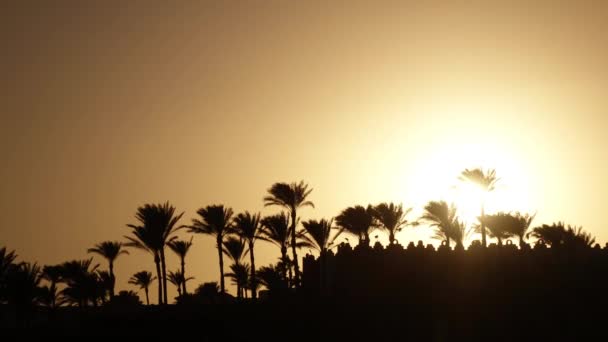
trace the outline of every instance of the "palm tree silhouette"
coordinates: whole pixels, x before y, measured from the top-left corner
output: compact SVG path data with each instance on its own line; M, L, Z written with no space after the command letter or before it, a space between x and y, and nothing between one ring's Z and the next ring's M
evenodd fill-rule
M307 235L304 235L304 239L306 246L319 251L320 255L325 255L328 250L332 248L337 238L343 233L344 229L338 229L333 226L333 219L328 220L323 219L319 220L310 220L302 222L304 228ZM337 232L334 234L331 232Z
M374 212L372 205L368 205L367 208L359 205L353 207L349 207L343 210L335 219L337 225L347 232L359 238L359 246L370 245L370 240L369 236L371 232L375 227L373 212Z
M184 288L184 284L188 281L193 279L195 278L191 277L186 278L182 272L180 271L182 270L177 270L173 272L169 271L168 274L168 280L175 286L176 286L178 292L178 296L181 297L183 293L182 290Z
M35 264L25 263L26 262L9 267L5 280L6 292L8 304L15 308L18 322L22 322L27 325L29 322L39 299L40 291L39 285L41 280L41 276L40 267Z
M297 209L308 206L315 208L313 202L307 200L307 198L313 190L308 188L308 185L302 181L298 183L294 182L290 184L284 183L275 183L267 191L269 195L265 196L264 199L265 206L271 206L273 205L280 206L288 210L291 217L291 224L290 228L292 253L293 259L295 277L295 281L294 281L296 288L300 286L300 274L299 261L297 255L297 239L296 235L297 217Z
M233 262L233 264L241 264L241 260L246 253L247 255L247 248L245 242L243 238L239 238L232 236L228 236L223 243L223 253L227 255ZM235 280L233 282L237 287L237 297L240 298L242 293L241 284ZM232 273L235 273L233 268L231 266Z
M459 178L461 181L470 183L480 187L483 192L486 193L492 192L495 188L495 186L499 179L497 178L495 169L491 169L486 172L485 173L483 169L478 168L474 169L465 169L461 174ZM485 225L482 221L480 228L482 237L482 243L483 247L487 247ZM482 198L481 211L481 218L485 217L485 206Z
M173 240L168 243L169 248L180 258L181 270L181 274L185 276L185 259L187 254L189 250L192 245L192 237L190 241L180 240ZM185 280L182 284L182 288L183 294L187 295L186 282Z
M251 279L250 277L251 269L248 263L234 263L229 266L230 272L225 276L232 280L232 284L237 286L237 298L242 298L244 293L244 297L247 298L247 288L250 287Z
M216 247L218 251L219 261L221 292L225 294L225 287L223 265L223 242L224 236L230 233L232 228L232 221L233 211L231 208L220 205L210 205L200 209L196 212L202 219L192 219L192 224L189 228L189 232L210 235L216 237Z
M261 222L262 226L261 233L265 240L274 244L280 248L281 256L281 270L283 278L287 280L288 262L289 258L287 254L288 252L288 246L290 245L291 229L290 231L289 217L284 211L279 214L264 217ZM291 269L289 266L289 279L292 279Z
M454 205L449 205L444 201L430 201L424 208L424 212L420 219L427 222L431 227L435 228L433 239L438 239L442 241L446 241L447 246L450 247L450 240L454 239L458 240L459 236L455 236L461 229L459 222L456 215L456 209ZM463 235L460 239L464 238Z
M573 249L590 248L595 242L595 238L590 234L582 230L582 227L574 227L570 225L566 226L563 222L558 222L551 225L542 224L542 226L536 227L530 232L527 235L543 241L552 247L552 248L561 247L572 250Z
M374 207L374 216L380 224L381 229L385 230L389 235L389 242L392 246L395 242L395 234L400 231L409 224L412 224L404 217L412 210L411 208L403 209L402 205L396 205L393 203L380 203Z
M13 263L17 256L14 251L7 251L7 247L2 247L0 250L0 301L4 300L6 290L4 289L8 275L9 270L14 266Z
M475 228L481 231L481 227L482 225L486 227L489 236L497 239L499 247L503 245L503 240L507 239L513 235L511 231L511 227L517 223L516 219L508 213L499 212L495 214L487 215L478 218L479 224Z
M149 305L149 296L148 292L149 287L156 278L157 277L153 277L152 273L145 271L141 271L136 273L129 279L129 283L140 287L140 289L144 289L146 297L146 304Z
M531 225L531 224L535 217L535 215L526 214L522 214L517 212L511 215L514 219L513 224L509 228L510 233L518 237L519 239L519 244L520 248L523 248L525 243L525 237L527 232Z
M252 298L257 299L257 292L256 290L257 286L256 281L254 247L255 242L258 238L262 238L260 219L260 213L252 214L246 211L237 215L234 220L234 232L248 243L248 248L251 266L251 274L250 278Z
M111 280L110 294L110 298L114 297L115 278L114 269L114 261L122 254L129 254L127 250L122 249L123 245L121 242L111 241L104 241L87 250L88 253L95 253L101 256L107 260L109 264L109 273Z
M258 278L260 285L264 286L269 292L271 296L277 294L283 293L287 289L287 285L284 280L285 278L281 275L282 271L282 266L278 266L274 267L272 266L264 266L259 269L257 273Z
M167 202L163 204L147 204L137 209L136 218L141 225L135 225L129 224L128 227L132 228L132 232L133 236L125 236L129 241L126 246L137 248L149 252L154 256L159 284L159 304L167 303L167 285L165 255L164 250L166 244L177 237L173 235L176 230L183 228L183 226L175 226L184 213L175 216L175 208Z
M65 283L66 287L61 291L61 295L65 298L66 301L77 305L82 308L88 306L90 301L95 307L99 298L100 290L100 285L98 275L95 271L99 266L98 264L92 265L92 258L84 260L74 260L65 262L59 266L61 269L61 282Z
M47 265L42 268L41 278L49 282L49 285L44 287L42 298L43 298L44 305L53 310L62 304L57 285L61 280L61 267L56 265L50 266Z

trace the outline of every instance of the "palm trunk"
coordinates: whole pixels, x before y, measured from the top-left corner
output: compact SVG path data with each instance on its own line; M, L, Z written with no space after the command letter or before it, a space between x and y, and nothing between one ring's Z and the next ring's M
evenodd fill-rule
M162 301L163 297L162 298L163 291L162 280L162 276L160 264L160 258L156 252L155 255L155 261L157 274L158 284L158 305L162 305Z
M390 245L393 245L395 240L395 235L393 231L390 231L389 237L389 241Z
M185 269L185 258L182 258L181 261L181 268L182 274L184 278L184 280L182 286L182 290L184 295L188 294L187 293L186 287L186 283L185 278L186 280Z
M450 248L450 242L451 244L450 240L450 239L451 238L447 237L446 242L448 248Z
M222 237L218 234L217 241L217 247L219 255L219 259L220 277L221 291L223 295L225 292L225 288L224 273L223 268L224 264L223 262L222 241Z
M481 214L481 228L482 242L482 246L485 248L487 246L486 241L485 222L484 224L485 213L485 209L482 203Z
M113 266L113 262L111 260L109 263L109 268L111 280L110 293L110 299L114 298L114 297L115 291L114 293L115 285L115 279Z
M149 307L149 298L148 287L146 287L145 290L146 299L146 303Z
M295 288L299 288L300 284L300 275L299 264L297 255L296 236L296 212L295 208L292 208L291 217L292 221L291 230L291 241L294 267L295 277L294 282Z
M523 234L519 236L519 245L520 249L523 249L524 247L524 238Z
M257 285L255 269L254 247L254 245L253 240L249 242L249 247L251 267L251 288L252 298L255 300L257 297L257 290L256 292Z
M168 296L167 291L168 293L166 271L166 266L164 250L164 245L160 252L162 268L163 286L163 292L164 304L168 304Z
M287 279L287 248L286 246L282 246L281 249L281 259L283 263L281 273L282 271L282 275L283 279Z

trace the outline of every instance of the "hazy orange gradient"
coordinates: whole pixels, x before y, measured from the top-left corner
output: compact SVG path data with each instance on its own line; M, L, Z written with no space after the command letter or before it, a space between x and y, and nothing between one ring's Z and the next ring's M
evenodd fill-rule
M219 203L241 210L275 212L277 208L264 208L262 198L272 182L306 180L314 189L310 198L317 207L300 210L302 219L333 217L349 205L395 201L414 208L413 219L427 200L454 198L458 175L464 168L495 168L502 181L486 205L488 212L496 210L538 212L535 224L560 220L585 227L603 244L608 238L603 212L608 191L608 96L608 6L602 2L477 2L335 1L162 2L158 1L98 2L60 1L2 5L0 23L1 67L0 182L0 244L17 251L19 259L49 264L86 257L86 249L103 240L121 240L139 205L168 200L185 214L187 224L200 206ZM196 235L187 268L196 279L188 289L206 281L217 281L217 257L213 239ZM116 262L118 289L136 289L126 283L129 276L138 270L154 270L151 256L134 250ZM260 241L256 254L260 266L277 261L278 249ZM396 237L403 243L431 236L429 228L409 228ZM466 199L456 200L470 212L477 206ZM178 260L169 252L169 270L178 268Z

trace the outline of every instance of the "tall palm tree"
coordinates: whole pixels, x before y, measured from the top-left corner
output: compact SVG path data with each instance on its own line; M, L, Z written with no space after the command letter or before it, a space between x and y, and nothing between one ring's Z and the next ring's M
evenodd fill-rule
M223 253L226 254L233 263L233 265L240 265L242 259L248 251L247 248L246 243L243 238L236 237L232 236L228 236L223 243ZM242 284L235 281L233 276L224 275L233 279L233 284L237 285L237 297L241 297L242 293L240 285ZM235 274L233 266L230 267L232 274ZM250 272L248 268L248 272Z
M251 266L251 274L250 278L252 298L257 299L257 289L255 264L254 245L257 239L263 238L261 233L260 214L252 214L246 211L237 215L234 220L234 232L248 243L248 248Z
M374 211L372 206L368 204L367 208L359 205L353 207L349 207L345 209L335 218L336 224L346 232L358 237L360 245L370 245L370 240L369 236L371 232L375 227L373 213Z
M149 287L156 277L153 277L152 273L145 271L141 271L136 273L129 279L129 284L132 284L140 287L140 289L144 289L145 290L146 300L146 304L149 305L149 298L148 291Z
M183 226L175 226L184 213L175 216L175 208L167 202L163 204L147 204L137 210L136 217L140 225L135 225L129 224L128 227L132 228L132 232L133 236L125 236L129 241L126 246L137 248L149 252L154 256L159 284L159 304L167 303L167 286L165 255L164 250L166 244L176 238L173 234Z
M395 242L395 234L403 229L406 226L411 223L405 218L412 209L408 208L404 210L402 205L396 205L393 203L380 203L374 207L374 216L380 224L381 229L385 230L389 235L389 241L392 246Z
M290 244L291 233L289 220L289 216L284 211L279 214L264 217L261 222L262 226L261 233L266 241L273 243L280 248L281 256L281 272L284 279L287 279L287 273L288 269L287 265L289 259L288 254L288 247ZM289 266L289 279L292 279L291 269Z
M122 242L112 241L104 241L87 250L88 253L95 253L101 256L107 260L109 264L109 273L111 280L110 294L110 298L114 297L115 278L114 269L114 261L122 254L129 254L128 251L124 250Z
M496 171L492 169L485 171L479 167L475 169L465 169L461 174L459 178L462 182L467 182L474 185L479 186L484 193L488 193L494 191L495 186L499 179L496 175ZM485 225L482 221L480 226L482 238L482 244L485 248L487 246ZM485 206L482 198L481 211L481 218L483 219L485 215Z
M314 203L306 199L314 189L309 189L307 184L303 181L298 182L294 182L290 184L286 183L275 183L267 190L268 195L264 197L265 206L271 206L273 205L280 206L288 210L291 217L291 224L290 228L292 253L294 266L295 278L294 282L297 288L300 284L300 276L299 261L297 255L297 238L296 234L297 218L297 209L304 207L309 206L314 208Z
M196 212L202 219L192 219L192 225L188 227L190 232L214 236L216 240L216 247L218 251L219 261L221 292L225 293L223 254L223 240L226 235L230 233L232 224L233 209L219 205L210 205L200 209Z
M180 258L181 270L181 274L185 276L185 259L189 250L192 245L192 237L190 241L180 240L173 240L168 243L169 248ZM187 294L186 281L182 282L182 288L183 294Z
M459 222L456 215L456 209L454 205L449 205L444 201L430 201L424 208L424 212L420 219L427 222L431 227L435 228L435 234L432 238L446 241L448 248L450 245L450 240L459 237L454 233L458 233L458 229L455 229L455 222Z

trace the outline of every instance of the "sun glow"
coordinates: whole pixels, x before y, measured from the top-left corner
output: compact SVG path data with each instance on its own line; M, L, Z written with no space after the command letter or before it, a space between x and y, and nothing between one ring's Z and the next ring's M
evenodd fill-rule
M496 146L477 144L446 144L446 146L429 146L428 151L423 151L416 163L416 171L412 180L406 185L413 194L408 200L419 210L416 214L420 214L422 209L427 202L433 200L443 200L456 206L459 219L465 222L469 228L476 224L483 205L486 215L500 211L509 212L519 211L529 213L534 213L528 180L522 167L522 162L508 153L500 146ZM487 192L478 185L459 180L460 173L468 168L496 169L498 181L493 191ZM469 234L466 244L475 239L480 239L479 234ZM429 232L421 229L414 238L422 237Z

